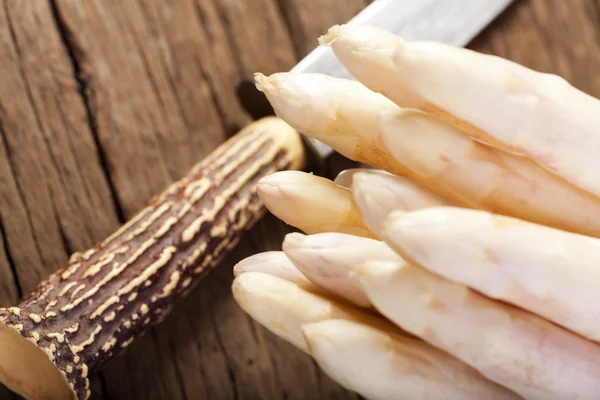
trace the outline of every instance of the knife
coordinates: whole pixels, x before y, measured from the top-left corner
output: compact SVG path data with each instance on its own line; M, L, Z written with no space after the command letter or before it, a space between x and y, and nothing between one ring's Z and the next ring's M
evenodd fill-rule
M266 117L252 123L191 169L188 174L151 200L148 205L117 231L91 249L73 254L65 267L53 274L14 307L0 308L0 382L27 399L87 399L90 395L89 374L98 369L108 360L124 351L133 340L164 319L173 305L190 290L234 248L241 236L264 214L265 209L255 191L257 180L279 170L304 168L310 155L322 160L334 151L328 146L316 141L314 148L303 144L298 133L276 117ZM463 47L514 0L376 0L348 23L376 26L409 39L427 39ZM316 72L350 78L329 48L318 47L291 70L299 72Z

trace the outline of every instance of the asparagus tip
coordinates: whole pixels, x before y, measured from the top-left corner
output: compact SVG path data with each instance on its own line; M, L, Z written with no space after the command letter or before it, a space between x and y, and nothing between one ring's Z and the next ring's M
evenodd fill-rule
M263 92L267 92L269 88L269 87L273 85L269 82L269 78L263 74L259 72L254 74L255 84L256 88L260 91Z
M297 248L301 247L307 236L301 233L297 232L293 232L286 235L283 242L282 247L284 252L287 250L297 249Z
M339 25L335 25L330 28L326 34L319 37L317 42L321 45L330 47L340 36L341 32L341 26Z

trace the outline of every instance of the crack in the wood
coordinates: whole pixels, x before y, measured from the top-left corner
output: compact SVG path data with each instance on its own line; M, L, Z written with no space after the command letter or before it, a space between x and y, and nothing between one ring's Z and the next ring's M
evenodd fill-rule
M217 327L217 320L214 314L214 307L209 307L209 314L216 331L216 335L217 343L219 346L224 357L228 374L229 379L233 390L233 399L238 400L239 398L238 388L236 382L235 374L232 367L232 361L230 356L225 347L220 334Z
M303 59L303 52L299 40L294 40L295 36L293 31L290 14L291 10L290 4L286 4L286 0L276 0L276 7L278 12L281 16L284 22L289 35L293 45L295 56L297 61Z
M151 337L159 357L163 359L160 349L160 343L158 342L157 331L156 333L157 327L154 327L149 330L147 334ZM175 371L175 375L177 376L177 380L179 381L179 387L182 391L183 390L183 386L181 383L181 378L179 375L179 371ZM159 384L164 390L165 388L162 380ZM166 363L161 363L162 366Z
M44 128L34 100L33 94L24 70L22 54L16 35L12 21L11 15L6 2L3 2L7 23L18 61L19 71L32 111L41 134L48 149L49 156L52 163L57 172L59 171L58 163L50 150L50 145L46 136ZM71 254L69 242L57 212L57 208L54 196L51 196L52 208L58 229L64 249L67 254ZM45 181L47 189L50 194L53 192L49 182ZM64 185L65 183L62 176L59 172L59 176Z
M34 229L33 228L33 223L29 211L26 206L26 203L23 191L19 181L15 178L15 184L20 201L25 211L25 214L36 250L39 257L42 258L41 248ZM6 131L2 118L5 113L0 104L0 138L5 149L7 161L13 177L17 177L16 176L14 163L10 154L8 144L7 144L4 136ZM15 265L15 283L18 288L22 288L17 271L16 264ZM10 251L8 247L6 247L6 253Z
M204 348L202 344L202 339L196 337L193 342L196 348L197 354L202 355L203 350ZM192 332L198 332L199 330L195 322L195 318L186 318L186 322L188 323L190 327ZM206 372L203 364L201 362L200 369L200 374L203 380L208 382L209 378ZM205 398L208 398L209 389L206 385L202 385L204 392ZM197 311L200 313L201 312L196 309L193 310ZM210 369L210 364L209 367Z
M53 208L53 212L56 223L58 227L58 230L60 238L61 238L61 242L65 251L68 256L72 254L73 254L74 250L72 245L71 245L69 240L63 227L59 216L54 207Z
M200 69L201 74L209 89L210 96L213 103L219 119L222 129L225 134L226 138L230 138L242 128L235 125L229 126L226 119L225 113L219 102L215 85L208 73L203 69L199 60L196 60Z
M109 400L108 389L107 383L103 373L102 372L98 372L97 374L97 378L100 384L100 386L102 393L102 398L105 400Z
M126 374L130 376L134 376L133 371L140 368L135 365L131 365L130 360L131 357L127 357L127 352L120 356L121 364L125 370ZM140 391L136 389L134 379L130 378L131 379L125 379L125 381L128 385L129 389L119 389L119 392L131 394L134 397L130 397L131 400L139 399ZM121 381L120 380L116 382L120 385ZM115 386L119 386L112 384Z
M212 101L215 105L216 110L222 126L223 131L228 138L234 135L240 128L239 126L228 126L227 119L224 111L218 99L216 86L211 76L204 69L201 62L196 58L195 60L205 82L207 83ZM214 40L213 36L207 27L207 21L203 11L199 5L198 1L194 1L196 19L209 42L215 41ZM241 74L240 67L237 65L238 73Z
M260 345L260 340L259 342L257 330L255 324L255 320L250 317L247 315L245 315L245 318L250 328L252 336L255 341L257 345Z
M0 214L0 235L2 238L2 242L5 250L6 258L10 268L13 278L19 299L23 297L23 291L20 283L18 277L16 265L8 246L8 242L6 232L4 226L3 219Z
M22 79L26 92L26 94L33 112L36 122L42 134L44 133L43 125L40 118L37 108L36 108L31 89L28 81L26 77L23 65L21 49L17 40L16 34L12 20L10 11L7 4L6 0L3 3L5 12L7 24L10 33L11 39L14 45L14 48L18 62L17 62L19 69L19 73ZM56 167L55 159L52 160ZM45 135L43 135L45 140Z
M198 2L198 0L197 0L193 2L196 12L196 16L199 20L200 25L206 36L211 43L215 41L214 36L208 28L209 24L204 12L200 6Z
M181 118L185 122L187 122L187 119L185 115L181 101L177 95L177 91L174 84L173 80L168 68L165 64L163 59L161 58L165 72L170 88L174 95L179 113ZM149 20L149 17L147 13L146 8L143 4L140 3L141 0L136 0L138 1L138 5L146 20ZM161 103L162 105L162 98L159 94L158 88L157 88L154 80L149 76L153 86L156 95ZM146 70L150 76L149 63L147 59L146 61L146 57L143 57ZM138 48L141 48L141 44L137 39L136 35L136 41L138 44ZM166 113L165 109L162 110Z
M14 48L17 56L20 74L25 88L30 105L48 151L50 160L58 174L60 179L65 187L68 186L59 170L58 164L50 148L51 147L34 100L32 91L28 80L26 76L22 61L22 53L16 36L10 12L5 0L4 5L6 17L11 37L14 44ZM58 214L57 207L54 196L51 196L52 205L52 209L63 247L67 255L72 254L73 250L65 231L60 218ZM52 193L52 189L47 181L46 186L49 193Z
M91 133L97 151L97 155L104 175L108 185L113 202L113 206L118 219L121 224L126 221L123 209L120 203L116 187L111 175L107 157L99 137L98 124L93 109L91 97L93 89L85 72L81 64L80 56L82 58L83 51L76 42L71 30L64 19L60 11L56 0L48 0L52 14L54 20L62 42L71 62L73 73L78 85L78 90L86 111L87 123Z
M168 83L171 90L174 96L177 107L180 117L186 126L189 122L187 118L182 105L181 100L178 95L178 92L175 86L175 84L172 77L167 68L165 68L166 70L166 74ZM189 137L189 135L190 131L186 129Z
M171 338L167 338L168 343L171 353L175 367L175 372L178 380L179 386L178 384L183 399L186 400L188 399L185 390L184 379L178 365L177 361L173 355L176 353L176 348L170 339Z
M21 203L25 209L25 213L30 230L33 239L33 243L37 251L39 257L42 258L42 254L40 246L34 229L33 228L33 222L30 215L29 211L25 206L26 203L24 197L23 190L19 182L15 178L15 184ZM7 143L4 138L4 133L6 131L4 126L0 115L0 137L2 140L5 151L7 155L7 159L12 176L16 176L14 164L9 152ZM15 283L18 288L22 288L20 283L15 263ZM9 248L7 246L6 250L7 254L9 252Z
M67 135L67 140L69 148L71 152L74 156L74 161L77 167L77 172L82 171L82 169L73 144L71 135ZM54 94L54 99L56 103L56 108L65 127L70 126L66 118L62 109L59 105L60 102L55 93ZM92 232L90 224L85 223L84 226L89 236L88 238L92 240L94 239L94 235ZM82 178L82 186L87 198L92 198L88 188L88 187ZM80 204L79 198L75 195L74 201L79 204Z
M199 70L203 79L207 84L211 97L213 103L221 124L223 130L229 138L230 135L226 126L224 114L218 102L214 88L200 62L195 58ZM169 86L174 95L180 116L186 125L190 123L184 111L183 106L171 74L170 75L169 70L163 59L163 67L166 71L166 75ZM142 4L139 4L146 19L149 19ZM157 88L154 88L156 93L158 94Z
M231 29L231 23L230 19L226 14L221 5L221 2L216 2L215 7L217 11L219 18L223 21L227 28L228 29L224 29L226 38L238 69L239 74L242 79L246 77L246 69L245 65L241 56L241 50L238 46L233 33L233 29ZM197 10L201 11L199 6L197 3Z
M0 213L0 234L4 248L4 249L14 283L19 299L23 298L23 290L18 275L17 267L10 250L8 242L8 238L4 226L2 215ZM8 159L9 167L13 176L14 176L14 169L11 161L7 143L6 142L4 136L6 132L1 118L0 119L0 140ZM17 184L17 190L23 202L23 198L20 188ZM26 213L29 223L31 224L28 212Z
M600 2L596 0L596 1L587 2L587 4L591 4L592 12L593 15L597 25L600 24ZM595 31L597 39L598 40L600 41L600 30L596 29Z
M133 376L134 372L130 372L140 368L136 365L132 366L130 362L130 357L127 356L127 353L124 353L121 357L123 367L126 371L127 375ZM125 391L123 388L119 391L126 393L130 393L134 394L131 400L139 399L140 390L136 390L136 387L134 383L134 379L125 379L125 382L129 384L129 390Z
M265 345L264 341L258 338L257 325L260 330L260 325L252 318L248 315L244 315L250 327L258 349L264 351L266 354L267 360L269 363L269 370L273 373L275 381L275 388L282 388L282 382L280 374L280 369L278 365L277 361L274 356L271 352L272 348L269 346ZM284 399L288 398L289 395L286 390L282 390L282 398ZM281 340L278 337L277 340Z
M146 58L146 53L143 49L142 44L137 35L131 28L130 24L125 23L124 26L132 36L137 50L144 67L144 70L156 99L159 108L163 117L163 124L169 126L168 117L169 114L165 107L165 105L160 95L160 91L157 86L150 67L150 61ZM171 165L167 160L163 151L163 146L159 146L159 153L162 159L162 164L166 166L165 171L167 174L170 181L175 180L168 166ZM162 144L163 140L158 133L155 126L153 132L157 137L157 143Z

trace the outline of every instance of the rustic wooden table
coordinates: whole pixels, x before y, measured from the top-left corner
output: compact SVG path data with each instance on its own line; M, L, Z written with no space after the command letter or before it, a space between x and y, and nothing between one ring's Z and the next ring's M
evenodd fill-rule
M190 166L249 121L236 96L236 85L257 71L268 73L287 70L315 46L316 38L332 24L345 22L370 1L358 0L3 0L0 9L0 274L0 304L9 305L34 288L39 281L66 263L69 253L87 248L108 235L158 192L183 175ZM268 215L247 235L235 252L188 296L162 324L133 344L125 355L113 360L93 378L93 399L357 399L327 378L309 358L259 327L240 310L230 295L231 267L238 260L252 253L277 248L287 228ZM588 93L600 96L600 2L596 0L518 0L469 47L506 57L536 69L560 74ZM330 175L351 164L337 157L330 166ZM0 390L0 398L9 398L8 392Z

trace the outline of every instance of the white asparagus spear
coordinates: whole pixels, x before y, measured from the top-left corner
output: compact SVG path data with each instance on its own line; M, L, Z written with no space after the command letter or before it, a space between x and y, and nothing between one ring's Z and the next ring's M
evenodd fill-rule
M306 236L298 233L287 234L283 243L283 250L294 265L309 279L318 286L355 304L362 307L371 307L370 302L364 293L360 282L353 279L354 272L359 265L370 260L400 260L399 256L383 242L376 240L338 233L324 233Z
M600 195L600 159L597 154L600 147L600 101L578 90L558 76L540 73L505 59L439 43L419 42L400 43L395 53L395 59L398 69L429 102L455 117L457 123L467 122L482 132L466 131L475 137L512 151L526 154L547 169L566 179L573 184L596 195Z
M382 95L369 90L359 82L347 79L334 78L326 75L313 73L276 73L269 76L257 74L255 78L257 88L265 94L277 115L299 131L328 144L347 157L351 158L356 156L358 146L369 146L378 139L377 119L379 112L386 109L398 109L397 105Z
M600 237L600 199L573 186L526 158L516 156L481 144L472 140L447 124L432 119L420 111L391 111L381 114L381 129L386 146L397 159L421 176L445 186L447 190L458 194L473 207L519 218L569 231Z
M241 261L234 266L233 271L234 277L238 277L244 273L253 272L263 272L281 278L298 285L310 284L310 281L297 268L282 251L269 251L267 252L259 253L246 258Z
M442 398L446 400L481 399L518 399L517 395L480 377L480 375L464 364L418 340L383 332L367 325L347 320L328 320L304 325L302 330L309 346L309 351L320 367L334 380L346 388L372 400L405 399L427 399Z
M367 172L375 174L391 176L396 176L388 172L378 169L368 168L356 168L344 170L339 173L334 180L334 184L345 187L352 190L352 183L354 176L358 173L363 172Z
M390 242L420 265L453 281L462 283L490 297L507 301L596 341L600 341L600 304L597 300L600 286L600 240L481 211L444 207L403 214L395 213L389 222L387 233Z
M380 137L378 118L381 111L386 110L398 109L397 105L382 95L369 90L359 82L347 79L340 79L321 74L295 73L278 73L268 76L256 74L256 87L264 92L277 115L300 132L328 144L338 152L348 158L396 174L402 174L406 170L387 151Z
M423 208L447 205L451 204L444 199L420 187L411 181L405 178L386 173L376 173L368 171L357 171L353 176L353 182L351 186L354 200L361 211L365 225L372 231L376 232L381 230L380 224L391 211L400 210L410 211ZM364 213L362 209L369 209L370 213Z
M405 263L366 263L357 272L369 299L380 312L403 329L417 336L479 370L487 378L511 389L527 399L534 400L597 399L600 395L600 346L543 319L511 306L487 298L470 290L466 286L448 281L421 268Z
M270 252L259 253L246 258L242 260L234 266L234 277L236 278L246 273L257 272L263 273L285 280L294 284L305 291L321 296L330 297L330 292L312 282L298 269L282 251L268 251Z
M336 177L333 181L336 185L351 189L352 181L353 177L357 172L365 170L361 168L355 168L353 169L349 169L341 171ZM380 170L375 170L378 171Z
M415 344L416 339L407 337L400 329L379 317L304 290L291 282L260 272L246 272L234 279L232 288L235 299L243 310L267 329L310 355L314 350L323 364L328 357L329 373L334 377L342 376L351 366L347 365L336 371L337 362L330 357L340 357L329 353L320 345L319 338L311 334L311 328L303 329L307 324L331 320L340 320L350 321L378 332L377 336L367 335L357 338L364 349L375 346L374 342L386 336L392 339L391 344L387 349L387 358L398 362L399 366L404 365L405 369L395 367L389 375L383 375L377 383L389 387L396 385L400 382L414 382L418 375L429 373L429 385L419 388L423 390L430 390L424 398L434 398L441 393L463 393L467 399L496 398L514 398L510 392L486 380L477 372L440 351L424 343ZM339 382L352 389L364 389L368 382L363 381ZM409 394L408 398L419 398L411 395L414 386L403 389ZM372 386L369 390L370 394L376 392L380 387ZM355 369L364 368L366 364L353 366ZM429 362L428 369L420 366ZM356 355L365 358L369 354ZM344 342L345 338L340 336L340 342ZM405 348L405 352L398 351Z
M330 180L310 174L298 171L283 171L269 175L260 180L257 186L258 195L272 214L287 223L309 234L324 232L342 232L359 236L374 237L364 224L359 211L351 196L351 192L347 189L336 185Z
M344 319L369 324L385 332L391 332L402 333L398 328L377 316L346 304L339 303L323 295L310 292L295 284L284 279L262 272L246 272L235 278L232 285L232 290L234 298L241 308L254 319L270 331L307 353L308 348L301 330L302 324L333 319Z
M418 108L427 101L416 92L411 83L403 76L398 73L394 60L395 49L404 42L399 36L378 28L353 24L350 25L338 25L331 27L327 34L318 39L321 45L330 46L336 56L342 63L348 72L360 82L375 92L383 94L401 107Z

